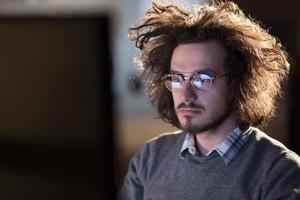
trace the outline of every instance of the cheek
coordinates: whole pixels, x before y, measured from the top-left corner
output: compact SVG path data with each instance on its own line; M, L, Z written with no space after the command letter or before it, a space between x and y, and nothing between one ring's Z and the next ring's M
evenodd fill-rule
M221 92L216 93L212 95L211 95L209 99L207 99L206 103L210 104L210 105L219 109L223 109L224 106L226 106L227 102L228 95L227 92L223 91L219 91Z
M215 108L222 107L226 101L226 95L222 92L210 91L210 92L202 94L202 96L197 98L200 99L201 99L201 104L206 107Z

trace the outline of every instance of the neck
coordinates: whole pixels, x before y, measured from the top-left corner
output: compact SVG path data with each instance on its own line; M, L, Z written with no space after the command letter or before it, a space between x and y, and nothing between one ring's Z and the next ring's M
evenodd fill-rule
M226 137L228 137L232 132L236 126L236 118L234 114L232 112L232 114L228 116L220 126L215 129L199 133L195 135L196 145L196 147L202 155L205 155L212 150L218 145L224 141Z

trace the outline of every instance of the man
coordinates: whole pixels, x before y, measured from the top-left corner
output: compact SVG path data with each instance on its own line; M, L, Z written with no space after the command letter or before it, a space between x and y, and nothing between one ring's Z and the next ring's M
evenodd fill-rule
M147 11L145 20L138 26L130 29L130 37L141 51L137 60L139 65L143 70L147 85L150 99L162 119L181 129L179 132L163 135L148 142L131 160L121 193L121 199L140 200L203 200L219 200L252 199L275 200L284 199L293 200L300 199L300 157L280 143L270 137L257 128L264 126L274 114L275 108L275 100L281 92L280 86L287 77L289 69L286 53L279 41L269 34L252 20L246 17L236 4L229 2L221 2L210 5L202 5L189 12L175 5L164 6L153 3L152 8Z

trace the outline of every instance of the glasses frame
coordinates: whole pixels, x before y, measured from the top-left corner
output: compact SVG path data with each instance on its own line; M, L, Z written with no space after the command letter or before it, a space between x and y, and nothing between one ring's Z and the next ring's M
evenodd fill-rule
M189 75L185 75L181 73L179 73L171 72L171 73L164 75L161 79L161 80L169 91L173 92L177 92L181 91L182 87L178 89L172 90L172 89L168 87L167 80L169 78L173 75L179 75L181 77L182 81L180 82L181 86L186 80L189 80L191 85L196 91L201 92L206 92L210 90L213 84L213 83L217 78L221 78L227 75L228 74L224 73L220 75L213 75L207 72L195 72ZM200 75L198 74L203 74L208 76L212 79L211 80L210 84L208 88L209 89L203 90L196 88L192 82L192 80L195 75Z

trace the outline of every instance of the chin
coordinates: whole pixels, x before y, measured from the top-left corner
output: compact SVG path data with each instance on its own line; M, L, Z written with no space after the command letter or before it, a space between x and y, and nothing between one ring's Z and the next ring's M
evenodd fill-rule
M194 122L191 120L186 119L182 122L181 123L181 129L186 132L188 132L192 134L195 134L203 132L203 129L200 125L199 127L199 123Z
M199 123L199 120L195 119L196 118L190 119L186 119L186 118L182 121L181 125L181 129L186 132L193 134L200 134L207 131L212 130L214 130L219 127L221 123L217 122L208 123Z

